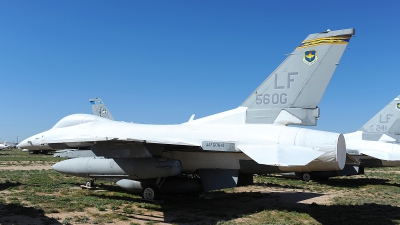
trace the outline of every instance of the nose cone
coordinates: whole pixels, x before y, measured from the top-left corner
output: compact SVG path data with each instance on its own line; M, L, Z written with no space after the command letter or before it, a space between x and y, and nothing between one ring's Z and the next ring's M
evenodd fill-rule
M87 158L83 157L84 158L79 158L69 159L59 162L53 165L52 168L56 171L60 173L76 176L85 177L87 177L89 174L86 168L87 167L87 163L90 159L91 158Z
M30 137L20 142L17 146L17 147L21 149L36 150L52 150L52 149L46 142L44 138L44 134L46 134L43 132Z
M58 172L60 173L72 175L78 175L77 173L77 169L75 164L73 160L65 160L60 162L59 162L53 165L52 168L53 169Z
M26 139L20 142L17 146L17 148L22 149L30 149L32 146L32 142L29 141L29 137L28 139Z

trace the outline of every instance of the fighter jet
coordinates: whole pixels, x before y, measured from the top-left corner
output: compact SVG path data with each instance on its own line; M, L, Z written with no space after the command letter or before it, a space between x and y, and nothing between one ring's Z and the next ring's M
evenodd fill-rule
M326 179L330 177L355 175L364 174L364 167L381 167L400 166L400 95L394 99L357 131L356 132L344 134L347 151L347 161L344 169L335 171L317 171L301 173L283 173L282 175L289 177L300 177L303 181L308 181L311 179Z
M63 149L57 152L56 149L49 146L45 143L45 138L44 140L41 133L30 137L20 142L17 146L19 149L23 149L24 151L28 151L32 154L36 154L40 153L45 154L56 151L56 157L70 157L72 158L86 156L93 156L93 154L89 149L85 152L74 152L78 149ZM93 116L85 114L75 114L66 117L51 128L52 129L69 126L82 123L88 122L93 120ZM94 118L100 117L111 120L115 120L114 119L104 103L101 98L94 98L89 100L93 113L96 117Z
M356 132L344 134L347 146L347 152L360 161L360 166L365 167L377 167L396 166L400 166L400 95L394 99Z
M113 121L96 116L79 114L67 116L61 120L51 129L40 134L43 143L52 148L91 148L96 155L105 157L88 157L71 159L56 163L53 167L56 171L75 176L90 177L89 186L93 184L95 178L108 178L118 180L117 185L129 190L141 189L143 199L155 199L164 190L184 191L189 190L202 190L206 191L237 186L238 182L244 184L252 183L252 175L286 171L306 172L312 171L340 170L345 166L346 147L344 138L341 134L288 126L288 124L315 125L319 115L318 105L329 82L351 37L355 32L354 28L311 34L281 63L241 105L237 108L199 119L191 118L188 122L174 125L150 125ZM64 123L72 117L86 117L74 123Z
M4 143L0 143L0 150L7 149L11 147L11 145L7 145L7 144L6 140Z

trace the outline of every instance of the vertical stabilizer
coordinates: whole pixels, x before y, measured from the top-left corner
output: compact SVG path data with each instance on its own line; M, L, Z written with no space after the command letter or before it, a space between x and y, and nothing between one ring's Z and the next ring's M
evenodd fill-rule
M315 125L319 115L318 105L337 66L350 40L351 36L355 34L355 28L340 30L323 32L309 35L264 81L244 102L241 106L248 107L246 114L246 123L266 123L273 124L282 110L286 111L301 121L301 123L295 122L299 120L288 121L288 124L293 123L310 126Z
M92 109L94 115L98 116L112 120L114 120L113 116L111 114L108 110L106 106L103 101L99 98L89 99Z
M365 124L358 130L363 132L362 137L363 140L370 140L379 141L377 140L386 141L390 141L390 137L389 139L388 136L395 139L391 141L395 141L400 142L400 94L386 106L378 113Z

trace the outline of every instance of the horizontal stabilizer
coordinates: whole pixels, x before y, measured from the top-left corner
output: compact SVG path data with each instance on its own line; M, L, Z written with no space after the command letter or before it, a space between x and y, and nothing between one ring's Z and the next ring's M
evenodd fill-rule
M305 147L291 146L273 145L268 146L240 146L239 149L244 153L255 161L259 164L269 165L276 166L302 166L306 165L323 154L325 154L312 148Z
M285 110L282 110L279 114L275 120L273 124L275 125L279 125L296 124L300 124L303 122L300 119L291 114Z
M346 153L346 164L349 165L359 165L360 163L359 161L352 156L350 154Z
M380 151L367 150L363 150L359 153L366 155L382 160L391 161L396 161L400 160L400 154L386 152Z
M380 137L379 141L384 142L396 142L396 139L393 138L385 134L384 134Z

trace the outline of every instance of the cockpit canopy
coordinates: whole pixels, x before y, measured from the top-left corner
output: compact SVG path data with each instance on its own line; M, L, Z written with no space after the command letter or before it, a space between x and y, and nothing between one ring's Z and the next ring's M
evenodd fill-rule
M110 121L110 120L105 118L89 114L73 114L63 118L52 127L52 129L55 128L60 128L72 126L90 122L97 121Z

